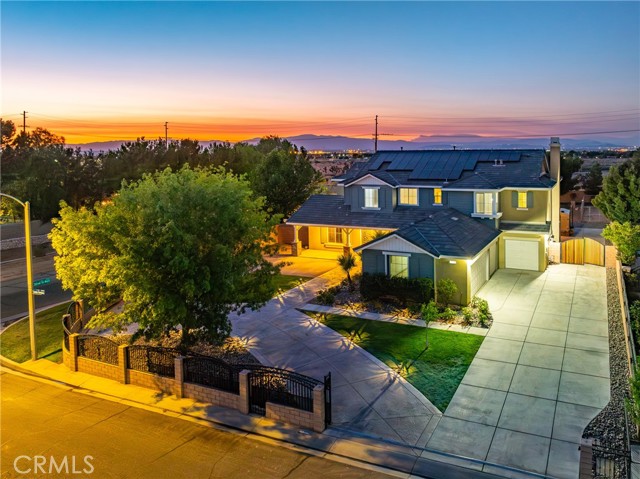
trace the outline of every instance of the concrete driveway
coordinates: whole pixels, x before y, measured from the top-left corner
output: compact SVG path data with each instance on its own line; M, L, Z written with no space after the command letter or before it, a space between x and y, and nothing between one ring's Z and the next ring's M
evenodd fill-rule
M337 268L319 277L311 280L272 300L260 310L247 312L239 316L235 314L229 315L233 328L232 334L243 339L251 351L263 364L292 370L319 379L328 373L332 373L333 428L342 428L407 444L424 446L441 416L441 412L410 384L392 371L383 363L336 332L295 309L305 304L321 289L336 283L344 277L344 273Z
M545 273L538 273L515 270L498 270L478 294L489 302L494 319L494 323L445 413L426 447L561 478L578 478L579 444L583 429L609 401L609 359L605 272L601 266L551 265ZM506 473L485 465L483 470L487 472ZM467 462L467 466L479 469L479 465Z

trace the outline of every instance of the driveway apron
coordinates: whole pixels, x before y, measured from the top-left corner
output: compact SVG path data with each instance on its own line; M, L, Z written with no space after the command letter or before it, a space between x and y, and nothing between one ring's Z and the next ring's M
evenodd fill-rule
M296 309L311 300L319 290L335 284L342 279L343 273L337 268L271 300L260 310L246 312L240 315L232 314L230 318L233 328L232 334L243 339L252 353L265 365L288 369L319 379L331 371L332 377L332 426L335 432L344 429L412 445L425 446L442 413L410 384L380 361L339 334Z
M544 273L499 269L478 294L488 301L494 318L494 323L445 413L428 442L427 447L560 478L578 478L579 445L583 429L609 401L609 358L605 271L603 267L562 264L550 266ZM486 465L482 470L501 474L506 473ZM479 469L480 465L458 461L465 465Z

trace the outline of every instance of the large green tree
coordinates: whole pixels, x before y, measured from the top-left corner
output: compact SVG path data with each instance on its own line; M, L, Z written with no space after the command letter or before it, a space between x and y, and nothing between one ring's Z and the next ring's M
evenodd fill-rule
M321 191L324 181L321 173L315 170L307 158L303 154L276 149L270 152L263 161L257 165L250 175L251 184L256 194L266 198L266 205L270 212L281 215L285 218L289 216L305 201L313 194Z
M599 162L595 161L590 167L586 176L585 183L585 190L587 194L591 195L595 195L600 192L603 181L602 168Z
M573 174L579 171L582 165L583 161L574 151L571 151L561 157L560 172L562 179L560 185L560 193L564 194L574 189L577 182L577 180L571 177Z
M124 186L110 203L96 205L95 212L84 208L77 210L64 205L51 233L52 243L58 254L55 260L57 274L65 288L72 290L75 299L85 298L99 312L91 325L97 327L118 327L136 322L147 337L156 337L178 328L182 330L184 344L189 344L196 332L218 341L230 334L229 312L246 307L258 307L271 298L275 290L273 279L280 269L263 259L263 252L278 217L269 218L264 209L264 199L254 196L247 181L223 170L191 169L186 166L175 173L169 170L147 175L138 181ZM118 314L103 313L110 301L120 298L124 300L124 311Z
M617 221L621 223L628 222L635 224L640 224L640 150L635 152L633 158L628 160L620 166L612 166L606 178L604 178L602 191L591 202L603 212L606 217L612 221Z

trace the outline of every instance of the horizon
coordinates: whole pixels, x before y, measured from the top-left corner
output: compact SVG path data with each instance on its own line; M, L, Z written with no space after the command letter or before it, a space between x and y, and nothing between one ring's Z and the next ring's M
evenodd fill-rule
M379 115L380 140L411 140L426 134L437 137L475 135L487 138L614 138L640 145L640 27L638 2L539 3L533 2L378 3L76 2L2 2L2 118L22 127L22 111L26 111L28 128L43 127L64 137L69 144L163 138L167 121L169 139L240 141L271 134L288 137L305 134L372 139L375 115Z

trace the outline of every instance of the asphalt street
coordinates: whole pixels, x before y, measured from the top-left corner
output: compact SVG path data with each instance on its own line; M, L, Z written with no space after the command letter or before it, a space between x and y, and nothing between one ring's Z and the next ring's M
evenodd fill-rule
M330 478L355 478L381 479L391 477L384 474L336 462L283 447L273 440L256 440L234 433L215 429L184 420L75 392L67 387L55 386L1 370L0 376L1 386L2 431L1 478L27 477L32 478L151 478L155 479L244 478L285 478L289 479Z
M26 270L25 262L17 260L0 263L0 321L4 324L20 318L26 316L28 311L28 304ZM35 258L34 263L34 281L45 279L49 279L51 283L36 287L36 289L44 290L45 294L34 296L36 310L71 299L71 292L63 290L60 282L55 276L55 271L52 257L47 258Z

